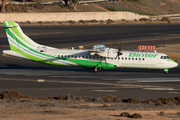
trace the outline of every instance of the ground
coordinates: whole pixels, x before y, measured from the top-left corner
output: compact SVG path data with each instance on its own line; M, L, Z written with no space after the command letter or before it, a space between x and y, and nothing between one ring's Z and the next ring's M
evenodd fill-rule
M141 120L179 120L180 116L179 112L180 110L179 106L172 105L156 106L153 104L142 104L120 103L99 103L93 102L76 102L78 101L71 102L59 100L31 100L25 99L27 100L15 100L17 101L9 100L0 100L0 114L1 120L10 120L15 119L22 120L26 119L27 120L40 119L47 120L51 119L56 120L126 120L131 119L133 118L123 117L118 116L123 112L127 112L131 115L135 113L142 115L142 118L138 118Z
M178 0L136 0L136 2L132 2L135 0L118 0L120 1L112 2L108 2L95 4L81 5L77 5L77 9L75 11L78 12L98 12L117 11L129 11L134 12L139 14L150 15L158 15L171 14L175 14L179 13L180 9L180 1ZM21 5L12 5L10 4L6 6L6 12L48 12L74 12L74 11L73 7L69 4L69 6L68 7L63 5L62 3L58 3L51 5L42 5L38 2L33 3L35 4L27 4L23 6ZM1 10L1 6L0 8Z

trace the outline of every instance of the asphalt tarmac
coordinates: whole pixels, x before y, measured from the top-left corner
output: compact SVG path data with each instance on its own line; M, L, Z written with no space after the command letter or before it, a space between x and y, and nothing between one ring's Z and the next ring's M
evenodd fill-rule
M167 97L174 97L180 95L180 67L170 70L169 74L165 74L160 70L151 70L121 69L105 70L98 73L93 73L91 69L78 68L64 67L50 66L22 59L11 58L0 56L0 91L11 90L15 90L32 97L44 97L71 94L78 96L91 97L100 97L109 94L115 95L121 98L137 97L142 99L157 98L162 96ZM96 44L100 44L104 43L107 46L118 48L120 43L122 48L128 50L136 50L139 44L153 45L172 44L180 43L180 24L155 24L151 25L108 25L86 26L54 26L50 25L42 26L21 26L25 34L26 34L36 42L42 44L59 48L68 48L83 45L87 48L92 48ZM0 29L0 51L7 49L9 49L7 40L3 26Z

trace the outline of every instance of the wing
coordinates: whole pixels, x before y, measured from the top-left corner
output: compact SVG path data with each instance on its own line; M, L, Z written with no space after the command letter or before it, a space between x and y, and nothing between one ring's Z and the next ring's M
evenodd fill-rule
M97 45L92 48L94 49L89 50L89 52L91 55L95 55L96 54L103 57L109 57L116 58L117 56L117 52L118 50L117 49L107 48L103 45Z

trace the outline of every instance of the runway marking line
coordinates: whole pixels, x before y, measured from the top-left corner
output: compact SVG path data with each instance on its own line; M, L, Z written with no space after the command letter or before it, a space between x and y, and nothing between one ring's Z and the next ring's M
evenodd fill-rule
M44 82L44 79L38 79L37 82Z

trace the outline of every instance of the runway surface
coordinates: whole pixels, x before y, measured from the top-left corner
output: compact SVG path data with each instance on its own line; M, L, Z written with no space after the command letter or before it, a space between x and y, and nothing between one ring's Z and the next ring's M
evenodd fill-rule
M102 71L96 74L89 69L64 67L50 66L22 59L8 58L9 57L0 56L0 91L11 90L16 90L23 94L25 94L34 97L44 97L71 94L79 96L87 96L98 97L110 94L115 95L121 98L136 97L144 99L155 98L163 96L168 97L172 97L180 95L180 67L170 70L168 74L164 74L162 70L157 70L115 69ZM164 24L158 25L115 25L81 26L22 26L23 31L30 37L38 43L60 48L74 47L75 46L84 45L88 48L91 48L94 44L107 43L108 46L118 48L118 41L124 49L132 50L137 49L137 44L151 44L155 45L180 43L180 24ZM5 35L4 28L0 28L0 50L9 49L6 36ZM43 79L45 82L38 82L38 79Z

